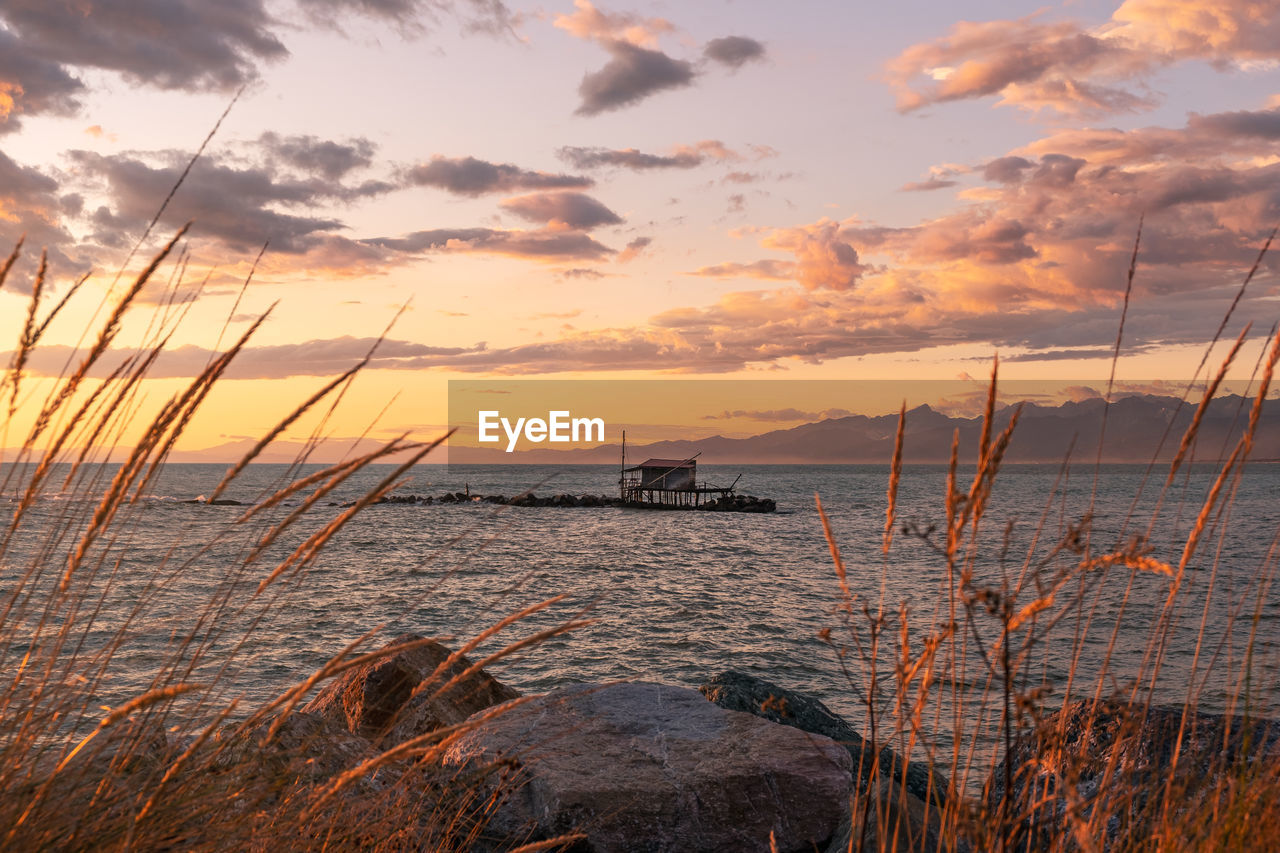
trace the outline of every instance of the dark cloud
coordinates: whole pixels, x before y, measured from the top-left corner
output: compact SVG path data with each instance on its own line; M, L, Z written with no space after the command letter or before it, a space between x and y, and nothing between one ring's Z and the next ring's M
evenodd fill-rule
M576 112L582 115L593 115L631 105L660 91L689 86L695 77L692 63L674 59L659 50L648 49L623 41L609 41L604 44L613 58L601 70L585 75L578 90L583 101Z
M540 224L586 230L605 225L621 224L623 219L599 201L581 193L571 192L551 192L547 193L536 193L505 200L501 204L502 208L528 221Z
M1029 179L1031 183L1051 188L1062 189L1073 183L1079 170L1086 164L1086 160L1059 154L1050 153L1042 156L1039 167L1034 171Z
M765 55L765 46L760 42L750 38L739 36L729 36L711 40L704 46L704 54L707 58L720 63L735 70L750 61L762 60Z
M28 43L9 30L0 28L0 134L19 130L21 116L25 114L71 115L80 107L76 97L85 87L60 64L42 55ZM0 21L4 13L0 10Z
M61 195L58 181L37 169L19 164L0 151L0 260L7 258L20 239L26 237L22 258L4 286L5 290L27 290L41 250L48 250L52 269L57 276L84 270L87 262L76 253L72 236L62 223L63 218L78 211L83 202L79 196L72 194Z
M273 132L266 132L259 138L259 145L270 155L276 157L287 164L308 173L318 175L331 180L339 180L355 169L371 166L376 147L369 139L357 138L341 143L308 135L280 136Z
M929 191L943 189L955 186L959 183L955 180L945 179L934 176L925 181L919 182L909 182L900 187L900 191L911 192Z
M1205 115L1192 114L1187 125L1191 130L1214 135L1252 137L1273 140L1280 140L1280 108L1261 111L1239 111Z
M302 253L316 245L316 236L344 228L343 222L328 217L286 212L290 209L304 211L335 200L347 200L383 192L388 185L379 184L350 187L319 178L290 179L267 165L231 165L212 156L196 162L165 212L163 222L173 227L195 220L198 234L215 237L237 252L250 252L269 240L273 252ZM111 209L98 213L98 221L109 225L112 231L139 235L186 166L186 155L178 152L159 152L143 160L141 155L126 154L107 156L85 151L71 151L68 156L85 177L102 182L111 198ZM109 244L111 235L100 230L94 237L96 243Z
M484 352L484 344L468 347L440 347L399 340L345 337L307 341L302 343L245 347L238 355L224 376L230 379L268 379L295 376L326 376L340 374L359 362L377 345L375 354L369 364L369 369L418 369L424 360L455 358ZM202 347L186 345L165 349L147 375L154 379L194 377L205 369L215 353ZM69 346L55 345L40 347L33 351L26 368L36 376L58 376L68 362L75 363L86 354ZM109 350L95 366L92 375L99 377L107 375L126 358L135 355L134 350ZM4 353L0 358L9 359L13 353Z
M448 158L436 154L429 163L414 166L405 175L407 182L412 185L436 187L456 195L475 197L490 193L537 189L585 188L593 185L593 181L586 177L527 170L511 164L497 164L472 157Z
M590 148L566 146L558 150L558 156L578 169L589 169L612 166L626 168L638 171L669 168L686 169L696 167L709 160L720 161L740 161L743 157L717 140L703 140L691 145L678 145L667 155L659 155L642 152L633 148L623 149Z
M192 90L230 90L256 77L256 63L284 58L288 51L269 29L275 23L260 0L220 0L214 3L197 0L7 0L0 9L0 17L32 55L70 67L87 67L119 72L130 80L162 88Z
M596 260L612 254L612 250L580 232L558 231L507 231L484 228L465 228L461 229L437 229L414 232L399 238L381 238L365 241L372 245L399 252L416 253L440 252L487 253L553 261L576 260Z
M1022 180L1023 172L1033 166L1032 162L1022 157L1016 156L1005 156L991 161L985 165L983 175L986 180L1004 183L1014 183Z
M588 268L571 268L562 271L558 274L565 279L580 279L595 280L606 277L606 274L594 269ZM577 316L581 311L574 311L570 316ZM558 318L562 315L553 315Z
M629 241L624 249L618 256L619 263L626 263L632 261L641 254L653 243L653 238L646 236L642 236Z
M1012 362L1039 362L1063 360L1094 359L1109 358L1114 355L1114 348L1099 347L1036 351L1001 357L1003 361ZM1090 396L1102 396L1095 389L1086 389L1092 392ZM1134 349L1127 349L1126 353L1131 354Z
M576 169L590 169L605 166L615 166L638 170L666 168L692 168L701 164L705 159L703 155L692 149L683 150L671 155L657 155L645 153L633 148L620 150L598 148L566 147L559 148L558 155Z
M521 15L513 14L501 0L462 0L458 3L451 0L298 0L301 7L320 20L334 22L340 15L356 15L393 21L410 30L422 30L429 24L437 23L441 15L449 14L458 19L465 30L493 34L512 32L519 23Z
M281 60L289 54L276 32L285 29L280 9L268 10L264 0L5 0L0 6L0 133L14 129L22 115L75 113L83 84L76 74L81 68L116 72L130 82L165 89L228 92L256 79L261 63ZM446 14L460 21L464 30L510 34L521 19L498 0L297 0L312 17L335 22L340 14L396 21L405 33L422 32Z

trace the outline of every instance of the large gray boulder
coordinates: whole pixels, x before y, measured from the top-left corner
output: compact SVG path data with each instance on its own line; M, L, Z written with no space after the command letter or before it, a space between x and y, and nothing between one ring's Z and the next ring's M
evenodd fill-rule
M707 699L723 708L750 713L780 724L828 737L848 748L853 768L859 779L858 791L870 781L876 753L858 732L821 702L798 692L786 689L760 678L737 671L726 671L713 677L697 688ZM894 779L900 786L905 772L905 790L912 796L923 801L932 797L935 807L944 804L948 785L947 778L923 762L906 762L891 749L883 748L880 754L878 780Z
M990 811L1007 815L1005 823L1013 828L1015 846L1058 844L1072 849L1076 843L1067 818L1068 802L1076 798L1084 819L1090 822L1095 839L1100 836L1106 846L1142 846L1164 818L1181 819L1191 810L1212 807L1206 800L1216 795L1225 780L1280 760L1280 721L1191 712L1183 725L1183 708L1150 707L1113 701L1098 704L1081 700L1044 717L1037 727L1017 740L1007 756L994 769L988 786ZM1167 784L1171 787L1173 815L1160 815Z
M431 643L403 651L347 671L331 682L302 709L339 724L351 732L384 747L461 722L476 712L517 697L517 691L498 682L483 670L478 670L443 692L438 691L473 665L465 656L459 656L442 669L453 653L441 643ZM418 635L407 634L396 638L382 648L389 648L424 639Z
M852 784L848 751L829 739L714 706L692 689L649 683L619 683L567 686L512 708L481 724L457 741L445 756L445 764L472 769L491 769L489 785L503 786L488 832L503 845L581 830L587 837L575 849L594 851L769 851L771 840L781 852L821 850L832 837L849 806Z

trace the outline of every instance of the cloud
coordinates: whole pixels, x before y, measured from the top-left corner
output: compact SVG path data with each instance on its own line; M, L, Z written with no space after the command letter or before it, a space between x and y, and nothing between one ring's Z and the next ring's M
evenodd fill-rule
M449 0L299 0L300 6L318 20L333 24L340 15L355 15L392 21L409 33L421 32L427 28L427 24L436 22L440 14L447 13L457 18L466 32L479 32L495 35L514 32L524 17L520 14L511 12L501 0L466 0L460 3Z
M286 48L269 29L274 22L260 0L231 0L214 4L196 0L52 0L11 0L3 6L0 16L30 55L66 67L85 67L117 72L131 81L166 89L229 91L256 77L256 63L286 57Z
M1028 159L1018 156L1004 156L988 162L983 168L983 176L986 180L1004 183L1015 183L1021 181L1025 171L1032 168L1034 164Z
M606 45L611 42L622 42L641 47L656 48L659 35L674 33L676 28L671 22L661 18L643 18L629 13L609 13L601 11L588 0L575 0L575 12L569 15L558 14L553 24L578 38L596 41Z
M596 280L606 277L606 274L591 268L571 268L563 270L559 273L560 277L564 279L577 279ZM574 311L565 318L576 316L581 313L579 311ZM561 315L541 315L545 317L554 317L561 318Z
M653 243L652 237L642 236L630 241L619 255L617 259L619 263L627 263L639 256Z
M391 251L415 254L435 252L458 253L484 253L558 262L577 260L598 260L613 254L613 250L597 242L586 234L572 231L507 231L479 228L441 229L418 231L399 238L376 238L363 242Z
M1147 214L1121 356L1159 346L1205 342L1212 334L1280 211L1280 167L1268 138L1272 109L1194 116L1181 128L1057 130L1036 142L974 167L946 167L956 174L966 169L989 184L952 212L910 227L892 228L850 219L753 232L761 245L789 256L701 267L693 275L749 278L798 284L725 294L710 306L671 308L632 328L576 332L554 340L449 358L451 369L527 374L568 370L662 370L682 372L727 372L959 345L994 347L1011 361L1107 359L1114 342L1138 217ZM1241 301L1237 317L1272 316L1276 289L1273 277L1262 275ZM1265 271L1280 269L1280 260L1268 256ZM867 264L863 255L889 260L884 266ZM1235 133L1241 127L1259 129L1258 134Z
M1047 350L1015 354L1003 358L1009 362L1045 362L1065 360L1108 359L1114 355L1114 349L1105 347L1088 347L1082 348ZM1134 348L1127 349L1126 354L1132 354ZM1092 396L1099 396L1096 392Z
M48 250L51 268L57 275L82 271L88 264L75 250L73 237L63 224L63 218L79 210L81 198L73 194L61 195L59 184L54 178L34 168L21 165L0 151L0 261L9 256L19 239L26 237L21 261L11 273L4 286L5 290L27 290L42 248Z
M645 153L633 148L622 149L591 148L566 146L559 149L558 156L577 169L589 169L612 166L626 168L638 171L669 168L685 169L697 167L709 159L721 161L742 159L740 155L728 148L718 140L704 140L693 144L676 146L670 155L660 155Z
M274 253L299 254L317 246L319 236L345 228L340 220L307 212L324 204L377 195L387 191L391 185L379 182L350 186L321 178L289 178L268 163L237 165L208 155L195 163L165 212L162 222L174 228L188 221L196 221L199 235L214 237L237 253L255 251L268 240ZM71 151L68 156L84 179L103 185L112 205L99 208L90 222L98 228L91 237L92 242L113 247L140 234L184 169L189 155L174 151L106 156L86 151Z
M259 144L268 154L297 169L332 180L339 180L354 170L371 166L376 146L367 138L356 138L343 142L324 140L312 135L281 136L273 132L266 132L259 139Z
M1119 41L1087 32L1072 22L1038 23L1029 18L978 23L959 22L946 37L908 48L887 65L887 80L897 96L899 110L912 111L932 104L1001 94L1001 104L1016 104L1032 109L1049 107L1066 114L1093 114L1140 109L1150 102L1125 90L1098 83L1093 80L1123 80L1151 72L1158 59Z
M739 36L729 36L710 40L704 47L704 55L709 59L735 70L748 62L764 60L766 47L760 42L750 38Z
M1160 51L1176 59L1203 59L1222 66L1244 60L1263 60L1280 58L1280 12L1275 3L1264 0L1216 0L1211 4L1194 3L1189 0L1126 0L1112 16L1120 36L1154 51Z
M954 180L954 176L972 171L967 167L956 164L949 163L934 166L930 168L927 180L919 182L909 182L898 189L909 192L924 191L929 191L957 186L959 181Z
M1275 107L1261 111L1238 111L1207 115L1192 114L1187 125L1190 130L1207 136L1228 138L1235 137L1254 138L1266 140L1280 140L1280 108Z
M294 25L284 23L290 10L277 5L268 10L265 0L8 0L0 6L0 133L14 131L24 115L71 115L77 112L86 87L78 72L90 69L118 74L131 84L170 90L231 92L258 79L260 65L285 59L289 54L278 33ZM512 33L522 17L510 11L501 0L298 0L299 5L315 19L334 22L338 15L355 15L397 22L404 33L421 32L445 13L460 20L466 32Z
M741 277L771 280L790 280L795 266L791 262L769 259L748 263L740 263L730 262L702 267L688 274L699 276L719 278L734 278Z
M1104 25L1088 28L1071 21L1042 23L1032 18L956 24L947 36L909 47L886 66L886 78L897 97L899 110L908 112L935 104L999 95L999 104L1076 116L1094 116L1147 109L1159 102L1156 94L1145 87L1145 81L1157 70L1181 61L1205 60L1223 69L1280 60L1280 12L1275 3L1256 0L1225 0L1208 5L1194 0L1126 0Z
M244 347L225 374L227 379L269 379L296 376L328 376L342 373L360 361L378 344L368 369L419 369L422 361L466 356L483 352L486 346L480 343L473 347L438 347L400 340L345 337L312 340L301 343ZM192 345L164 349L147 375L153 379L194 377L204 370L215 355L214 351ZM86 353L73 347L62 345L50 345L33 349L26 368L34 376L59 376L67 363L79 361ZM91 375L95 377L106 376L127 358L137 354L131 349L111 349L96 363ZM3 353L0 358L9 360L13 353Z
M861 263L857 250L841 236L839 223L825 219L813 224L770 230L761 240L760 245L765 248L792 252L795 260L764 259L749 263L728 262L700 268L689 274L710 277L747 277L771 280L794 280L809 290L847 290L854 287L867 268Z
M472 157L448 158L436 154L429 162L412 167L405 175L405 181L410 185L434 187L456 195L475 197L490 193L537 189L589 188L595 182L586 177L527 170L511 164L497 164Z
M77 97L84 91L84 84L72 75L63 65L44 56L29 43L10 30L0 28L0 133L12 132L21 128L21 116L46 114L64 116L74 114L80 107ZM5 13L0 12L0 21Z
M623 219L599 201L584 194L573 192L549 192L531 194L505 200L501 204L502 208L528 221L544 225L554 229L570 229L589 230L600 226L621 224Z
M928 179L922 182L909 182L899 187L900 191L909 192L929 191L948 188L958 185L957 181L949 179L943 179L935 176Z
M614 40L603 44L612 56L611 61L598 71L585 75L578 90L583 101L575 113L590 116L632 105L660 91L691 86L695 75L691 63L671 58L661 51L640 47L626 41Z
M838 223L825 219L813 224L774 230L761 241L762 247L790 251L796 258L793 274L796 281L809 290L846 290L853 287L866 269L861 263L856 249L841 236Z

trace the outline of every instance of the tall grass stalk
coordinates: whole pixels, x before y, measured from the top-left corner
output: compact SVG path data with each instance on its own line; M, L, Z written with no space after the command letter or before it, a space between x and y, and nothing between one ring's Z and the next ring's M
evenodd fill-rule
M25 377L52 321L84 286L85 277L71 283L51 309L43 307L52 284L42 256L13 358L0 383L5 436L21 431L20 445L4 453L0 490L8 509L0 541L0 849L469 849L493 809L480 770L446 771L437 759L444 748L477 724L469 721L317 772L314 756L333 749L294 724L302 703L325 681L404 649L369 651L384 629L367 631L275 699L250 708L237 694L272 618L305 595L309 569L346 525L405 479L446 436L425 443L402 436L317 471L301 467L320 442L321 428L314 429L285 478L210 536L167 544L141 538L150 495L168 457L271 310L262 315L169 399L149 408L140 392L186 313L179 295L187 269L183 227L140 271L84 338L80 356L36 399ZM581 614L511 637L524 619L561 603L555 598L514 613L467 642L417 689L441 694L484 667L589 623ZM300 403L228 470L211 495L219 497L271 443L329 399L322 426L373 352ZM144 289L156 307L132 353L109 370L100 367L120 346L126 317L137 310ZM144 677L134 662L139 640L162 623L172 634ZM376 484L346 508L325 511L322 500L355 477L376 475ZM478 663L458 675L457 661L478 649L486 649ZM0 266L2 288L20 255L21 243ZM180 598L193 577L206 592L202 601ZM548 849L579 839L573 835L526 849Z
M1274 757L1280 726L1255 728L1257 708L1276 709L1275 685L1259 684L1256 672L1262 655L1274 656L1277 639L1263 616L1273 607L1279 527L1256 567L1227 566L1233 507L1255 440L1280 353L1280 339L1274 325L1251 378L1252 404L1238 411L1235 439L1218 454L1216 472L1199 487L1192 478L1202 424L1250 332L1247 322L1212 375L1172 457L1141 533L1129 533L1141 490L1121 517L1099 518L1101 441L1087 506L1071 508L1066 496L1073 461L1068 454L1034 522L1003 518L998 533L983 523L999 503L997 483L1009 446L1016 443L1020 408L999 411L998 364L994 364L969 481L955 433L937 520L901 520L902 446L909 416L902 407L889 477L881 572L894 572L900 552L918 561L920 548L937 560L940 583L932 603L894 603L856 586L820 499L817 507L837 575L837 628L822 632L865 715L865 731L875 745L928 764L928 795L908 795L907 771L895 776L882 759L852 805L863 825L854 824L848 850L1202 850L1280 849L1280 777ZM1140 228L1131 259L1102 422L1103 437L1139 255ZM1270 247L1269 237L1206 350L1203 367ZM1204 740L1205 725L1218 721L1217 746ZM1167 501L1178 501L1177 518L1160 519ZM1194 510L1178 534L1184 502Z

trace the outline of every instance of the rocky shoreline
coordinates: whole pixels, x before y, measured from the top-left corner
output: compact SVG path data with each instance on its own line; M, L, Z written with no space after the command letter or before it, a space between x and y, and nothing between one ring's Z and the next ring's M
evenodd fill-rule
M307 703L216 730L213 736L174 744L161 724L139 716L79 758L101 793L110 781L143 800L155 784L172 784L174 755L211 795L238 797L243 814L273 823L302 808L367 823L370 843L385 847L389 830L373 819L389 798L409 799L419 825L396 825L394 848L505 851L530 843L545 851L843 851L859 848L857 834L868 850L985 850L981 816L1002 815L1010 849L1042 849L1064 839L1068 800L1087 817L1096 813L1110 845L1141 838L1151 815L1122 781L1159 794L1169 767L1182 712L1111 704L1094 714L1079 703L1045 717L1034 731L1019 740L985 786L985 802L956 789L939 770L873 746L821 702L748 674L727 671L710 678L697 689L645 682L570 684L540 695L522 696L463 655L414 634L388 642L376 658L341 672ZM1203 714L1191 716L1176 780L1193 803L1196 790L1232 768L1280 757L1280 723ZM216 842L199 826L184 829L182 847ZM975 826L972 839L958 836L956 826Z

